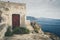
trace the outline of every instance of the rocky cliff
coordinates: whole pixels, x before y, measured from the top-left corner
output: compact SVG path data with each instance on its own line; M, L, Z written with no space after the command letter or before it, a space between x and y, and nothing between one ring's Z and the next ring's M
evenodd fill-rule
M35 22L33 22L29 25L33 27L34 31L29 34L25 34L21 35L20 34L18 35L14 35L10 37L5 37L2 39L0 40L60 40L60 39L57 35L47 32L43 32L40 26L41 25L39 25Z

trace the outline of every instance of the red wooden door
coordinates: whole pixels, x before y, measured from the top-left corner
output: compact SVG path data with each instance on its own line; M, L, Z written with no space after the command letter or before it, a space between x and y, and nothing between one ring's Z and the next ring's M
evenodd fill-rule
M15 27L19 27L20 25L20 15L18 14L12 14L12 23L13 29Z

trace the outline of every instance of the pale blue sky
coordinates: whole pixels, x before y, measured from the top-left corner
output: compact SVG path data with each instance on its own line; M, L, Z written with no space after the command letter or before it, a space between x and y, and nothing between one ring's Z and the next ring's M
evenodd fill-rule
M17 2L22 3L26 3L27 11L27 15L29 16L40 17L53 18L57 19L55 18L60 19L60 0L2 0L5 1Z

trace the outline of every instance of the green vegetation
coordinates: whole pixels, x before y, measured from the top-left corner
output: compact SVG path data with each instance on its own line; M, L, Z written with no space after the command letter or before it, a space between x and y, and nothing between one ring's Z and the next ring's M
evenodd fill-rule
M23 27L16 27L15 29L14 27L13 33L16 34L28 34L29 32L29 30L27 28Z
M30 31L26 28L24 27L15 27L12 32L10 29L10 27L8 27L6 32L5 35L6 36L13 36L13 34L29 34Z
M39 29L39 25L35 22L31 22L32 27L33 27L35 32L38 33L39 33L40 27Z
M39 33L38 30L39 32L40 28L34 27L34 31L37 33Z
M11 30L10 29L10 25L7 29L6 34L5 32L5 36L12 36L13 34Z

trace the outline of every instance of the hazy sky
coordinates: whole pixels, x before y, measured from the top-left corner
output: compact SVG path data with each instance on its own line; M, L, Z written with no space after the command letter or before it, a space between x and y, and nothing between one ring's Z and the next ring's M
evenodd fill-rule
M27 15L31 16L40 17L45 17L52 18L56 18L60 19L60 0L2 0L5 1L9 1L22 3L26 3L27 11Z

